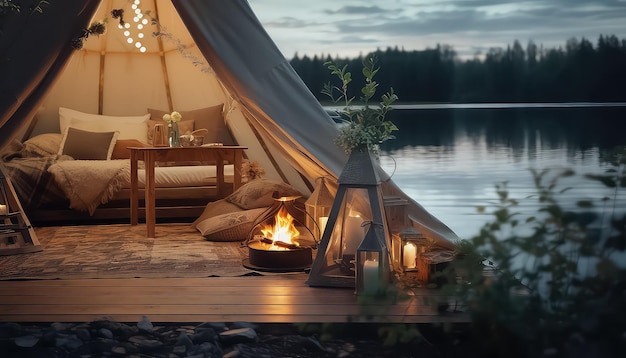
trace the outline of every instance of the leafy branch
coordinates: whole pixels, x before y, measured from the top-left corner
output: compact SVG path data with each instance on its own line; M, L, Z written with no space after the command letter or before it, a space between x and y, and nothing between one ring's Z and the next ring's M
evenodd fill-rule
M364 59L362 73L365 79L365 83L361 89L361 103L358 108L353 107L354 97L349 97L349 85L353 81L351 72L348 71L347 65L340 67L331 61L323 63L339 80L339 85L333 85L329 82L325 84L321 92L329 97L334 104L343 103L343 108L341 112L347 119L345 125L340 128L336 143L349 153L353 150L369 150L377 152L381 143L394 138L393 132L399 129L394 123L386 119L386 115L392 109L392 105L398 98L392 88L381 96L381 100L376 107L370 107L370 101L376 94L379 84L374 78L381 68L376 67L377 58L373 55Z

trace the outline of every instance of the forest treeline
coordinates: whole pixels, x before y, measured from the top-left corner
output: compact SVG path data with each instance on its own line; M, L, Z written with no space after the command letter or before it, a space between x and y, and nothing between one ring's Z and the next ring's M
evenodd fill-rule
M459 103L482 102L626 102L626 41L613 35L603 36L594 44L588 40L572 38L562 47L545 48L530 41L525 48L517 40L506 48L492 48L486 55L467 60L461 60L450 45L439 45L435 48L416 51L408 51L391 48L380 50L355 58L332 58L328 56L301 57L296 54L290 63L316 97L323 103L328 103L329 98L321 93L324 83L335 80L323 63L330 60L340 65L348 64L348 70L352 73L355 83L352 89L358 92L363 82L361 73L363 57L376 55L380 69L376 77L382 91L392 87L402 102L446 102ZM359 99L360 94L355 92L350 94Z

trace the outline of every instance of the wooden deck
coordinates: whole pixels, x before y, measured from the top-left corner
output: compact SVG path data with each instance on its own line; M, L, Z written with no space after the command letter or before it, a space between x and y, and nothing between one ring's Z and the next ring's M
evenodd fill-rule
M145 315L153 322L227 322L244 321L261 323L330 322L346 322L354 318L358 321L377 322L430 323L439 322L468 322L467 316L462 313L437 313L435 302L442 299L438 290L420 289L408 299L389 305L379 302L368 304L358 303L352 289L308 287L305 283L307 277L304 273L294 275L193 278L75 279L51 280L0 281L0 321L27 322L86 322L102 319L108 319L123 322L137 322ZM367 319L363 313L372 314Z

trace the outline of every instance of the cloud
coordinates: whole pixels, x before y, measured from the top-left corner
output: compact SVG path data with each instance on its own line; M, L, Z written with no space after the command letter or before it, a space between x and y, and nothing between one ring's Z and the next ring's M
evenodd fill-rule
M626 1L604 0L404 0L390 0L383 2L368 0L355 1L318 0L304 3L281 2L281 8L268 15L268 20L263 22L264 14L259 16L271 35L278 34L276 40L287 56L296 52L300 54L343 53L350 55L372 51L378 48L399 47L408 50L419 50L439 44L451 45L460 54L472 56L478 49L497 47L504 48L517 40L523 43L532 40L537 44L547 47L562 46L567 39L584 37L594 43L600 35L615 35L619 38L626 38ZM250 0L252 4L259 2L265 3L265 9L270 9L270 4L277 0Z

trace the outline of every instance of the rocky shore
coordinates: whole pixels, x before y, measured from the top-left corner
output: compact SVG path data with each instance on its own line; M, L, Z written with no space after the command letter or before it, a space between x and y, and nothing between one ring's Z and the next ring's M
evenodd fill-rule
M376 327L368 324L344 325L333 325L331 337L321 340L319 334L306 335L293 324L272 325L267 323L259 325L246 322L186 324L154 324L145 316L141 321L131 324L102 320L84 323L21 324L17 323L0 323L0 350L2 357L149 357L197 357L252 358L297 357L301 358L348 357L437 357L454 356L454 352L461 353L462 347L457 340L447 342L443 345L430 343L424 336L416 337L409 342L387 345L378 337Z

